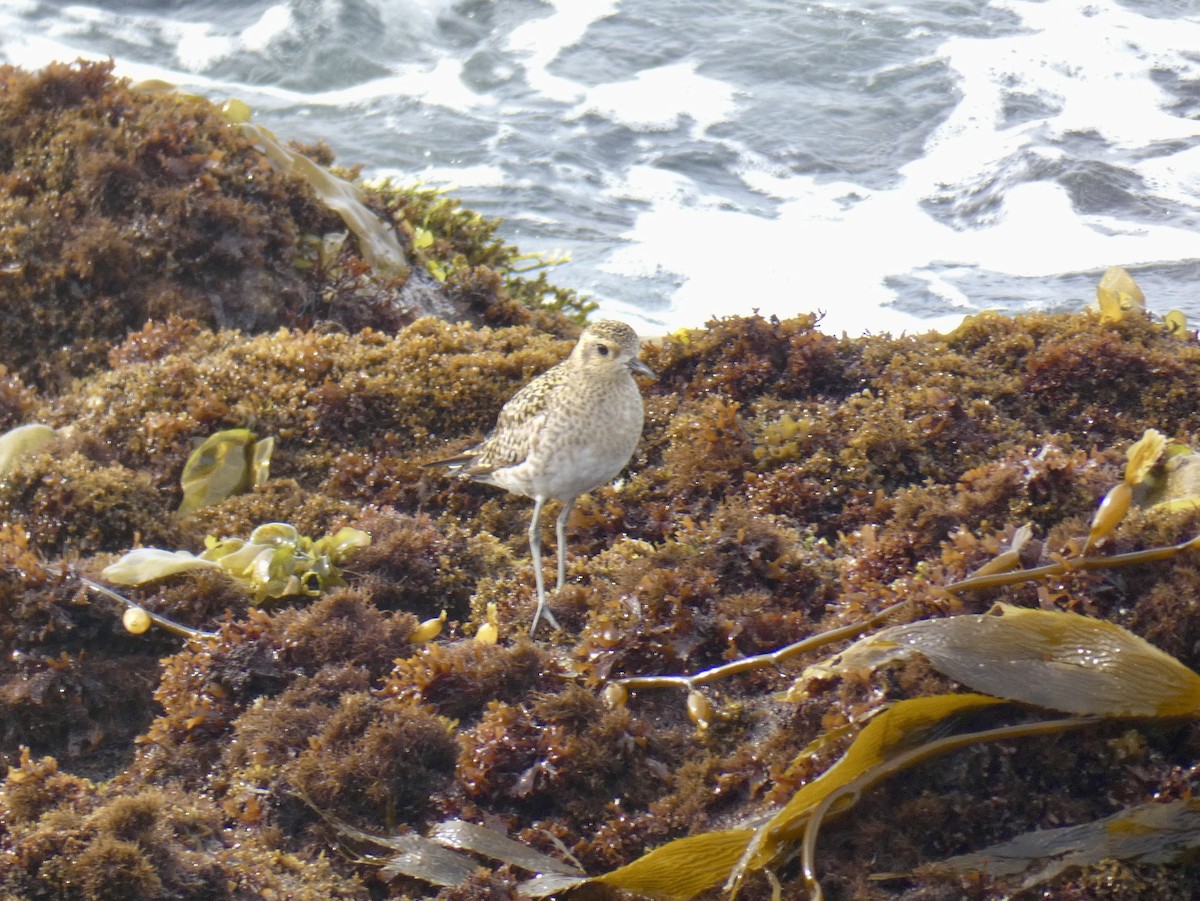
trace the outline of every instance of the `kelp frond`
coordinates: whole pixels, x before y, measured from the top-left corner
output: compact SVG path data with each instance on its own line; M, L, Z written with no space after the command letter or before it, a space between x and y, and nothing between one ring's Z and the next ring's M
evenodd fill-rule
M684 901L719 885L735 896L749 875L760 872L770 874L800 853L811 896L816 899L823 897L815 872L815 848L820 826L827 817L848 811L866 789L914 765L950 751L981 742L1055 733L1094 724L1099 717L1075 717L1022 723L948 736L942 734L949 722L968 714L1006 703L1004 699L971 693L927 697L901 701L882 710L867 723L842 757L821 776L799 789L786 805L764 820L747 826L685 837L659 847L625 866L596 877L559 874L543 875L520 886L522 897L541 898L591 882L647 895Z
M271 436L258 441L249 429L239 428L217 432L202 442L191 454L185 464L181 478L183 497L178 513L186 516L196 510L245 491L268 480L275 440Z
M919 653L943 674L977 691L1049 709L1084 715L1147 717L1193 716L1200 712L1200 676L1170 656L1117 624L1068 612L1028 609L997 603L988 613L921 620L890 627L859 641L832 658L807 668L797 684L800 697L807 681L880 666Z
M942 695L899 701L870 719L841 758L821 776L799 789L783 807L758 824L682 838L652 851L628 865L596 877L555 875L534 880L521 887L525 897L541 897L589 882L682 901L721 884L733 896L751 873L769 873L799 854L812 899L822 898L815 865L817 833L825 818L849 810L866 789L919 762L979 742L1055 733L1087 726L1108 718L1138 717L1157 718L1191 717L1200 713L1200 676L1167 654L1115 624L1066 612L1022 609L998 603L989 613L903 623L862 639L825 662L809 667L791 694L796 700L810 680L872 669L918 652L942 673L981 693ZM945 725L964 714L1011 702L1079 715L1058 719L1029 721L946 736ZM657 681L623 680L623 686L695 685L684 677L659 677ZM1193 546L1196 539L1173 547L1152 549L1161 558ZM725 665L691 679L721 676L742 671ZM965 580L974 584L1023 574L1003 572ZM805 650L821 643L808 639ZM757 659L779 659L780 652Z

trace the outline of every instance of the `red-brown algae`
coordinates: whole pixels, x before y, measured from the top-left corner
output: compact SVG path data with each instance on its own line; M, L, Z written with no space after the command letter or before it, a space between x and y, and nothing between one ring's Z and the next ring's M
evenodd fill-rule
M366 832L419 832L454 816L490 825L554 854L553 835L594 874L615 867L676 836L731 825L780 801L834 760L843 742L802 757L806 745L887 701L945 690L948 683L920 663L829 683L798 704L778 700L794 670L747 673L704 688L709 727L698 731L683 690L632 690L621 705L605 704L604 686L619 677L696 671L857 620L905 598L909 617L984 611L993 600L1074 610L1122 623L1194 668L1200 666L1200 568L1188 557L1112 573L1070 573L1050 583L952 597L941 589L999 554L1022 523L1034 526L1025 564L1043 563L1085 537L1098 500L1121 479L1125 447L1150 426L1186 443L1200 433L1200 414L1188 399L1200 374L1200 349L1140 314L1106 326L1090 313L977 317L948 336L832 338L812 319L727 318L647 347L646 359L664 378L648 388L646 432L625 479L582 500L573 518L568 585L554 602L567 629L536 643L521 635L535 598L525 559L524 513L485 487L447 484L416 465L472 443L515 389L567 353L577 324L552 312L517 313L490 232L464 230L438 241L447 254L481 257L453 271L450 288L477 303L483 327L422 320L346 330L292 319L259 334L220 330L182 301L155 319L85 336L86 368L65 370L53 343L0 378L0 416L72 427L73 436L22 461L0 484L0 754L11 769L0 790L0 892L20 897L81 897L109 871L124 897L250 895L467 899L511 897L519 875L507 868L443 890L403 878L384 884L376 869L329 852L335 838L313 806ZM876 788L821 840L822 881L830 898L988 897L990 881L873 880L868 871L899 872L1033 828L1086 820L1154 795L1182 797L1195 789L1200 729L1147 724L975 748ZM374 542L347 563L348 588L258 609L221 572L188 573L130 591L140 605L216 636L128 635L117 606L84 590L70 572L92 575L137 543L199 552L205 535L245 535L262 523L283 520L314 536L348 525L371 533ZM179 519L179 473L193 445L216 430L246 426L278 440L270 482ZM1041 897L1147 897L1195 878L1194 863L1166 867L1107 865L1056 878ZM1198 514L1134 514L1104 540L1104 554L1175 542L1195 533ZM83 64L54 73L41 94L99 96L112 87ZM446 626L432 642L413 641L418 624L447 610ZM498 616L498 644L473 640L491 605ZM805 898L804 881L785 868L783 898ZM109 268L107 286L136 274Z
M1090 454L1057 450L1077 445L1072 435L1038 433L1014 416L999 424L1015 437L983 460L932 442L915 471L889 472L890 457L854 457L851 431L870 441L873 427L893 435L886 402L809 398L803 416L858 417L822 438L826 459L848 460L864 487L821 499L853 532L840 534L773 501L763 506L762 479L785 472L778 485L803 484L809 446L755 459L753 431L732 402L700 391L648 434L647 447L676 448L634 475L624 488L599 490L581 527L592 537L571 564L586 590L570 586L577 637L555 636L555 659L524 638L490 647L461 639L461 625L425 648L407 644L418 619L448 606L461 624L494 597L511 624L522 615L498 590L532 593L511 571L520 552L519 527L483 494L437 521L421 510L422 488L412 483L410 512L364 507L352 488L342 501L313 484L309 468L198 515L205 531L235 531L274 509L318 532L345 520L370 529L379 541L357 561L356 585L306 607L253 612L230 592L220 606L198 601L220 586L215 575L180 576L145 597L221 635L215 642L193 642L166 661L158 696L164 711L135 746L129 772L217 794L224 816L282 839L288 848L317 850L313 814L290 793L299 791L364 829L419 828L444 816L492 811L514 832L548 819L597 867L621 861L592 842L615 840L619 821L655 842L742 805L747 813L769 793L790 756L830 723L827 711L797 734L781 734L769 677L744 677L721 688L737 697L748 722L762 717L752 754L737 730L698 741L680 696L633 696L621 710L605 714L599 697L576 683L638 673L687 672L826 627L904 594L932 612L945 607L935 584L959 578L1000 550L999 526L1031 518L1042 529L1073 519L1078 534L1103 488L1119 475L1120 455L1103 446ZM422 798L389 794L387 776L352 762L373 748L434 748L448 739L438 766L400 779L425 786ZM59 537L39 550L55 559L67 548L86 555L105 551L87 540L103 507L41 504L39 515ZM314 459L396 457L366 412L365 429L343 428L331 446L318 430L301 448ZM62 408L98 410L79 425L103 441L141 401L134 380L121 392L105 392L104 406L65 394ZM270 384L279 363L261 348L220 365L231 398L240 386ZM620 727L580 743L546 703L574 692L592 705L568 723L619 717ZM1140 594L1117 605L1106 579L1090 576L1074 585L1068 601L1104 611L1157 609ZM688 484L687 425L708 422L713 410L726 419L707 439L718 451ZM1165 579L1196 581L1192 568L1183 563L1121 577L1152 596ZM845 689L802 705L861 712L879 696ZM396 719L406 709L445 724L422 739ZM1175 530L1155 519L1119 546L1166 540ZM92 656L128 659L129 648L96 637L84 646ZM943 852L929 843L893 852L915 862ZM70 454L34 460L40 472L76 463ZM886 887L852 879L855 895L883 898ZM921 680L892 684L895 698L929 690ZM1001 781L1006 798L1031 778L1022 770ZM88 757L86 746L64 744L55 754L67 761ZM665 519L640 510L639 496L672 509ZM366 705L369 715L331 718L343 703ZM938 807L970 808L971 794L958 791ZM218 357L258 339L242 338L212 349ZM26 617L52 596L37 584ZM109 861L129 850L101 844L94 854ZM737 492L739 464L758 491ZM617 784L606 769L631 751ZM78 632L81 621L68 605L65 633ZM1092 781L1112 778L1095 761L1086 768ZM243 622L219 625L226 603ZM930 410L943 409L944 394L925 394ZM391 393L403 409L404 382L396 378ZM605 551L606 534L634 532ZM423 497L439 501L448 492L430 484ZM361 352L349 336L338 341L342 353ZM454 437L431 428L428 447ZM7 606L31 589L10 585ZM343 442L357 430L367 441L349 449ZM886 814L868 807L862 829ZM0 492L5 501L23 484L20 477ZM150 880L131 856L121 866ZM933 579L908 579L922 562ZM271 344L290 354L285 336L275 334ZM348 808L339 798L361 797L368 803ZM601 793L581 809L586 786ZM645 829L656 815L675 825ZM835 850L829 886L839 886ZM987 368L973 375L986 394ZM1170 646L1187 663L1192 648ZM921 409L904 400L905 420ZM730 478L709 480L714 464ZM102 375L79 391L105 387ZM688 816L672 813L686 796ZM166 498L156 513L170 523ZM928 803L916 814L934 823ZM374 801L364 787L379 780ZM127 460L151 466L149 454ZM367 354L380 339L366 335Z
M208 326L256 330L333 321L355 331L368 327L393 329L412 321L425 306L487 325L536 324L569 333L572 326L556 310L579 313L588 307L570 292L509 273L520 252L494 237L497 225L428 190L368 192L368 202L411 245L415 222L433 238L433 248L413 251L415 261L439 260L446 284L409 286L411 273L375 278L357 253L355 239L345 241L336 259L314 266L311 246L345 226L301 176L279 171L212 103L192 95L135 86L112 75L112 64L80 61L30 73L5 65L0 72L0 291L4 295L5 325L0 343L8 370L47 387L65 385L70 377L102 368L113 343L152 320L196 320ZM76 315L80 298L88 298L88 316ZM328 161L327 147L303 148Z

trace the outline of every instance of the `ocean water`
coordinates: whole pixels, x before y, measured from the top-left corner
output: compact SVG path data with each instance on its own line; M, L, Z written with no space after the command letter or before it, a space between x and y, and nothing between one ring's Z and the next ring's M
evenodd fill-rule
M930 0L797 2L793 0L282 0L79 3L56 0L6 0L0 6L0 60L35 69L53 60L112 57L123 76L164 79L218 101L237 96L282 139L327 140L343 164L364 163L366 175L446 187L473 209L504 219L503 234L527 252L570 254L551 277L598 300L601 315L623 318L650 334L755 310L781 316L822 310L825 330L852 334L947 329L975 310L1078 309L1091 300L1103 269L1122 264L1135 275L1155 312L1178 308L1200 321L1200 8L1182 0Z

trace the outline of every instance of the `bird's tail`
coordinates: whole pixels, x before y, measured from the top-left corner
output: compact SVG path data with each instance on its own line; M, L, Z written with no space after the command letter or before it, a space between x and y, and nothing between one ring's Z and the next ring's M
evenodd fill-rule
M475 478L490 473L491 467L479 466L479 453L472 451L468 451L452 457L427 462L419 464L424 469L439 469L464 478Z
M438 460L430 461L419 464L422 468L431 469L444 469L455 470L468 466L477 456L472 453L464 453L455 456Z

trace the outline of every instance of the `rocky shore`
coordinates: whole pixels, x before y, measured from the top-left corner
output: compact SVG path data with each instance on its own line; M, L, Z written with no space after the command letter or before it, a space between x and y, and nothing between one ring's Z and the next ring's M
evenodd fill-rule
M736 675L705 687L702 716L674 689L606 692L621 677L695 672L861 620L903 599L899 621L987 611L995 602L1085 614L1123 626L1194 670L1200 667L1200 567L1195 555L960 594L943 589L1003 552L1020 526L1032 526L1019 561L1028 568L1078 553L1100 500L1122 477L1127 448L1151 427L1184 446L1200 435L1200 343L1137 310L1110 322L1093 313L976 317L948 335L836 337L819 332L816 319L730 318L652 342L643 355L661 378L646 388L646 432L624 478L581 499L572 519L568 585L551 601L564 631L526 636L535 600L525 537L529 504L485 486L456 483L419 466L477 441L509 395L567 353L589 307L496 238L494 225L437 193L384 184L349 192L395 239L394 267L366 260L367 235L329 197L344 190L267 155L262 138L205 100L114 79L109 66L75 62L32 73L0 67L0 432L42 422L56 437L14 460L0 480L0 872L0 899L426 898L453 901L514 898L529 872L481 857L468 877L443 887L387 869L388 857L354 835L424 835L441 822L465 819L600 875L678 837L726 828L775 808L839 757L858 723L883 703L956 689L922 661L828 680L799 701L780 698L808 661ZM989 875L912 874L924 865L1032 830L1096 820L1145 801L1190 799L1198 781L1200 726L1191 718L1113 721L1054 737L974 745L885 781L823 830L818 859L827 899L1191 898L1197 864L1115 860L1068 870L1029 890ZM330 586L260 602L227 572L206 568L119 591L135 604L202 634L125 630L122 604L87 586L124 552L140 546L189 551L280 521L315 539L349 526L371 536ZM228 428L275 439L267 479L181 516L181 473L198 444ZM1184 541L1200 532L1200 509L1180 504L1168 511L1137 507L1089 553L1108 555ZM810 891L793 863L778 870L782 899L805 899ZM741 897L771 896L760 873ZM328 168L327 149L292 148ZM591 884L572 897L616 897Z

